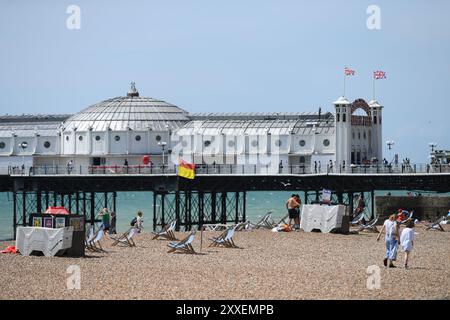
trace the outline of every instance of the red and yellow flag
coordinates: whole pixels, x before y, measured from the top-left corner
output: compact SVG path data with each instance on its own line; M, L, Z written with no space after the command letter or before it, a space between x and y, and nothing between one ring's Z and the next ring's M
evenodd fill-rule
M195 177L195 164L192 164L180 159L178 169L178 176L180 176L189 179L194 179Z

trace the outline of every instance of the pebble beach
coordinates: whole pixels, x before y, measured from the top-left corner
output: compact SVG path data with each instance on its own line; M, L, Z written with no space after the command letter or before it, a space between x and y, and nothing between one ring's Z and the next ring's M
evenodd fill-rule
M387 269L382 264L385 250L383 238L377 243L375 233L355 232L348 235L298 232L274 233L269 230L240 231L233 237L240 249L218 248L209 248L209 238L220 233L203 231L203 242L198 231L193 245L198 254L194 255L168 253L167 240L151 240L152 234L144 232L135 237L136 247L111 247L112 240L108 238L101 240L106 253L89 253L83 258L28 256L0 254L0 299L296 299L450 299L450 225L443 225L447 232L428 231L421 225L415 228L416 238L410 270L403 269L403 251L399 251L397 268ZM68 290L67 285L67 268L72 265L79 266L81 274L81 288ZM380 269L380 289L369 290L366 285L368 276L367 267L377 265ZM0 243L1 250L15 242L5 241ZM177 233L178 238L183 238L185 233Z

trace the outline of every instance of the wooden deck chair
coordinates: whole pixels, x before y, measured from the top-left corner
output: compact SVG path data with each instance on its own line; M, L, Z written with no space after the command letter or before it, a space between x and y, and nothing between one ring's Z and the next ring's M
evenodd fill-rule
M95 251L95 250L92 246L92 242L96 236L96 233L94 232L94 228L95 227L91 226L88 231L87 236L86 234L85 245L85 249L89 250L90 251Z
M178 240L175 235L174 232L176 227L177 221L176 219L167 224L158 232L152 232L153 236L152 240L158 239L159 238L163 238L169 240Z
M115 245L122 244L131 247L135 247L136 245L133 239L133 238L137 232L138 234L138 229L134 227L131 227L127 232L123 234L119 237L115 237L111 236L109 237L114 240L112 246L117 246Z
M278 223L275 224L275 227L280 225L283 224L289 224L285 222L287 221L286 220L289 218L289 214L287 214L279 220Z
M238 225L234 226L236 227L232 227L223 232L219 237L214 237L210 239L212 242L209 247L214 246L222 246L228 248L238 248L240 247L236 246L232 238L233 238L235 232Z
M100 252L105 252L102 247L100 242L104 235L104 231L103 229L99 229L96 234L95 237L89 244L93 251Z
M430 222L426 228L426 230L436 230L440 231L445 232L445 229L442 227L441 222L445 220L445 217L442 217L437 220L431 223Z
M349 223L353 226L360 225L365 216L365 214L364 210L362 211Z
M368 231L372 232L377 233L379 232L376 226L377 223L379 219L378 216L371 221L366 224L361 224L359 230L357 231Z
M268 211L264 216L259 222L254 225L254 228L257 229L262 228L271 229L275 227L272 217L272 211Z
M167 245L171 248L168 251L168 253L176 253L174 252L180 253L193 254L197 254L192 246L192 242L194 241L196 231L194 229L187 237L182 240L178 242L172 242Z

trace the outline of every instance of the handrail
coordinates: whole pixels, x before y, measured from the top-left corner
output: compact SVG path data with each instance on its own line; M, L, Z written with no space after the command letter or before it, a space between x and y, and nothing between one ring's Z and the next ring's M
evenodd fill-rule
M334 174L394 174L398 175L405 174L429 174L450 173L450 164L421 164L399 165L355 165L334 167L328 165L323 168L312 165L275 165L275 166L256 164L201 164L196 166L195 173L201 175L282 175L293 174L298 175L315 174L319 175ZM102 165L96 166L92 165L86 166L42 166L0 167L0 175L20 176L65 175L63 176L78 175L163 175L177 174L177 164L169 164L167 165Z

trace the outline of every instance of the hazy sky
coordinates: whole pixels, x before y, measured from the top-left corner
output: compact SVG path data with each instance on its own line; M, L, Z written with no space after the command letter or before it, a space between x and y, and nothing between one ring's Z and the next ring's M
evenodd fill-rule
M384 107L383 140L395 140L394 151L417 162L427 162L428 142L437 142L440 147L450 149L449 127L450 109L450 0L423 1L415 0L275 1L226 0L132 1L12 1L0 0L0 113L18 114L27 113L73 113L102 100L126 94L130 81L135 81L142 96L154 97L177 105L190 112L259 111L315 111L320 107L326 111L333 111L332 102L342 94L344 65L356 70L356 76L347 80L347 97L351 100L362 97L368 101L372 96L372 72L379 69L387 72L387 79L377 81L377 98ZM67 7L73 4L81 8L81 29L72 31L66 27ZM369 16L366 12L369 5L377 5L381 11L381 30L369 30L365 22Z

